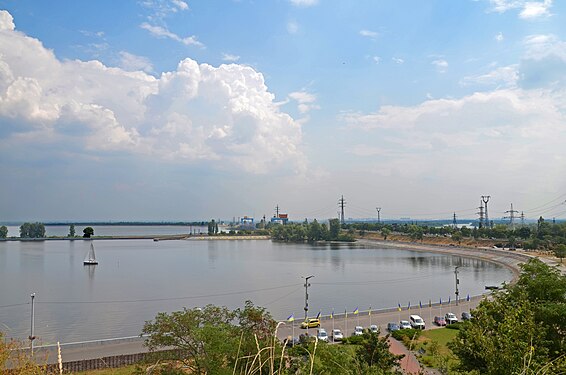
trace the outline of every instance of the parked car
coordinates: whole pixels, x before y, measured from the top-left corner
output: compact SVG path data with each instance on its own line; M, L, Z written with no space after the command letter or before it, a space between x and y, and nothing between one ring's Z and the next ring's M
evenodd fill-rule
M359 336L363 335L363 327L361 326L356 326L353 333L354 336Z
M434 323L439 326L446 326L446 321L444 317L440 316L435 316L434 319Z
M459 322L458 321L458 319L454 313L453 313L450 312L445 314L445 320L447 324L451 324Z
M401 320L399 324L399 328L402 329L410 329L412 328L410 322L406 320Z
M318 340L326 342L328 342L328 335L325 329L321 328L318 331L317 336Z
M301 342L300 341L299 337L296 337L288 336L285 341L286 345L289 347L296 345L297 345Z
M343 339L343 334L340 329L335 329L332 331L332 335L333 341L342 341Z
M370 332L377 333L379 332L379 329L377 325L370 325L369 330Z
M399 325L398 324L394 322L391 322L387 324L387 330L390 332L396 331L400 329Z
M304 329L308 327L309 328L315 328L320 327L320 320L316 318L311 318L301 323L300 327Z
M410 324L413 329L425 329L425 323L423 319L418 315L410 315Z
M472 317L471 313L467 312L462 312L461 318L463 321L467 320L471 320L472 318Z

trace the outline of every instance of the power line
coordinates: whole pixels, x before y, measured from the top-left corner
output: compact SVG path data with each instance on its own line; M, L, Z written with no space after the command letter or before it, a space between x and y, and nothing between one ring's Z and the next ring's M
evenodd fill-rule
M6 308L18 306L28 305L31 303L27 302L25 303L20 303L16 304L4 305L0 306L0 308Z
M104 304L127 303L152 302L177 300L192 299L211 297L227 296L232 295L251 293L281 289L292 287L295 287L300 284L295 283L281 286L249 290L230 292L212 294L178 297L161 298L147 299L125 300L109 300L87 301L39 301L36 303L45 304Z
M528 213L534 211L535 211L548 205L552 203L565 197L566 197L566 193L565 193L550 201L544 204L524 211Z

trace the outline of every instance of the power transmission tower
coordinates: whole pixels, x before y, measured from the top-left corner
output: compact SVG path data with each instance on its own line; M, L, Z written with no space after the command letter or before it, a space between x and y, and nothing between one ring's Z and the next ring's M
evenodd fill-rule
M454 211L453 218L453 228L456 229L457 229L457 219L456 214Z
M515 228L514 223L515 216L514 214L519 212L513 209L513 205L511 202L510 209L504 213L509 214L509 216L503 218L505 219L509 219L512 230L516 229Z
M521 211L521 217L520 215L521 221L521 226L524 226L524 222L525 218L524 213L525 212Z
M338 206L339 205L341 209L341 222L342 226L345 222L344 209L346 203L344 199L343 194L339 200Z
M378 218L378 224L380 224L380 215L381 207L377 207L376 210L377 210Z
M488 214L488 204L490 197L491 196L481 196L482 200L485 205L485 223L488 228L490 227L489 219Z
M482 228L483 226L484 218L483 203L481 199L480 201L480 207L478 207L479 211L478 213L479 215L479 228Z

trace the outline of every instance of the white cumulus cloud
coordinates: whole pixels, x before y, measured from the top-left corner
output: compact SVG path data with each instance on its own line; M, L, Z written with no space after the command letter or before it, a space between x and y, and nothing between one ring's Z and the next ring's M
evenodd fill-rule
M127 156L144 156L181 163L207 163L213 168L232 168L253 173L266 173L273 170L303 171L305 166L305 158L301 150L302 134L300 123L281 110L265 83L263 75L250 67L234 64L223 65L216 67L187 58L181 61L176 69L155 77L140 70L130 72L124 69L107 66L98 61L60 60L38 40L27 36L8 27L0 32L0 121L3 125L0 134L3 141L22 149L33 149L38 143L52 145L43 152L63 152L71 146L76 153L87 152L104 159L108 150ZM126 54L121 55L132 64L140 60ZM3 26L10 17L3 13L0 17Z
M4 10L0 10L0 30L14 30L15 28L15 24L14 24L12 15L8 12Z
M547 17L551 15L550 9L553 4L553 0L525 1L527 0L489 0L491 6L489 10L494 12L503 13L512 10L519 10L519 17L522 19L531 19L543 17Z
M153 72L153 66L150 60L146 57L140 56L124 51L119 51L120 62L120 66L125 70L129 71L133 71L140 70L149 73Z
M298 103L298 109L300 113L304 114L314 109L321 109L316 103L316 95L308 92L304 90L300 91L289 93L289 97L294 100Z

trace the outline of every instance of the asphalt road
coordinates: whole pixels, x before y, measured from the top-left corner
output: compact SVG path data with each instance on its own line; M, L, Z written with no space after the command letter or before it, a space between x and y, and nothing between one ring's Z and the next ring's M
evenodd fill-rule
M353 334L355 326L360 326L367 328L374 323L379 327L382 334L387 333L387 323L392 322L399 323L400 320L409 320L409 316L413 314L420 315L425 322L426 329L431 329L440 328L433 324L433 320L435 316L444 316L447 312L451 312L455 314L460 318L462 313L476 307L483 297L476 297L468 301L460 301L458 307L453 301L450 305L447 303L443 303L442 307L435 303L431 308L424 304L422 309L417 306L407 310L407 306L402 307L402 311L398 311L398 309L378 312L374 311L370 314L366 311L360 311L359 315L348 311L348 317L345 318L344 313L336 314L333 319L326 317L321 317L321 328L324 328L330 336L333 329L340 329L345 337ZM290 336L298 337L301 334L315 335L317 332L317 328L303 329L299 328L301 321L285 322L285 324L280 326L277 335L281 341Z
M329 336L334 328L340 328L346 337L353 334L354 329L357 324L367 329L372 323L379 326L382 334L386 332L387 323L403 320L409 320L409 315L418 313L425 321L427 330L438 328L431 322L435 315L443 315L448 312L453 312L460 318L462 311L468 311L476 306L483 297L474 297L469 302L461 300L457 307L453 301L449 306L446 302L441 308L437 303L431 307L425 306L421 309L417 306L408 311L406 305L401 310L373 311L370 316L367 311L362 311L358 314L348 313L348 318L344 318L344 313L335 315L334 320L327 317L321 317L321 327L326 329ZM120 339L98 342L67 344L61 346L62 357L64 362L77 361L75 360L101 358L109 356L147 352L147 348L143 344L145 339L137 337L135 338ZM311 335L315 335L318 329L312 328L307 330L299 328L300 320L292 322L285 322L279 327L277 335L281 341L292 335L296 337L307 332ZM40 362L57 363L57 346L52 346L36 348L34 357Z

